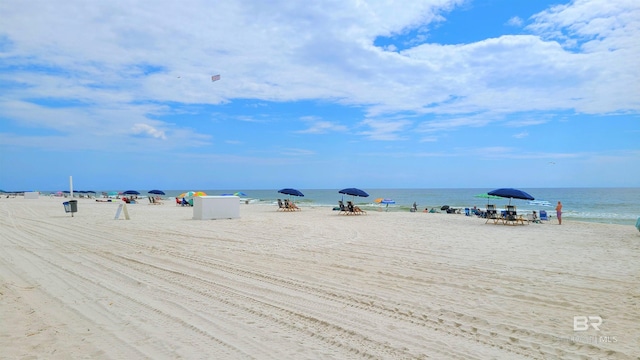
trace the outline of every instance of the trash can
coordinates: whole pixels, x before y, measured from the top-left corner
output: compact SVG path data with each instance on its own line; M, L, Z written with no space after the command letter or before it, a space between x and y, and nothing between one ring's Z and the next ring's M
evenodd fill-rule
M65 213L67 213L71 212L71 210L70 203L68 202L63 202L64 210L65 208Z
M73 213L77 212L77 200L69 200L70 212Z

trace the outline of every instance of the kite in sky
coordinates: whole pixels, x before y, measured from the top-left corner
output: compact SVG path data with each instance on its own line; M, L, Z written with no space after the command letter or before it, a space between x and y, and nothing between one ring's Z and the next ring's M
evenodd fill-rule
M214 82L218 80L220 80L220 75L215 75L211 77L211 81Z

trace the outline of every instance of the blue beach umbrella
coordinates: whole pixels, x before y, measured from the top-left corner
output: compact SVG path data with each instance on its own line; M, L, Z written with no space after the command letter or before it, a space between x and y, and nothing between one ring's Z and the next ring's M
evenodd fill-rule
M124 195L139 195L141 194L137 191L133 190L128 190L121 193Z
M277 192L283 194L297 196L304 197L304 194L298 190L291 188L285 188L280 190Z
M161 195L165 195L165 192L164 192L160 190L151 190L147 192L150 194Z
M357 188L346 188L339 191L340 194L344 194L354 196L363 197L367 197L370 195L369 194L362 190Z
M504 198L509 198L509 204L511 203L511 199L534 200L534 197L527 193L521 190L510 188L501 188L488 192L488 195L498 196Z
M393 204L397 203L393 200L388 198L379 198L373 201L380 204Z

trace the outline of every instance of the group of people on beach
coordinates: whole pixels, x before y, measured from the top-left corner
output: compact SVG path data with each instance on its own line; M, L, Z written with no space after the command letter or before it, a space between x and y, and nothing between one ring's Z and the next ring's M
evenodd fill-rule
M561 201L558 201L555 209L556 211L556 215L558 222L559 225L563 224L562 223L562 209L563 205L562 205ZM439 212L434 208L433 207L430 211L428 207L426 208L425 208L423 212L426 213L434 213ZM476 215L480 216L482 211L478 210L474 205L472 212ZM533 211L533 221L537 222L539 219L537 214L536 211ZM416 212L417 210L417 205L414 201L412 208L409 210L412 212ZM639 219L639 224L640 222L640 217Z

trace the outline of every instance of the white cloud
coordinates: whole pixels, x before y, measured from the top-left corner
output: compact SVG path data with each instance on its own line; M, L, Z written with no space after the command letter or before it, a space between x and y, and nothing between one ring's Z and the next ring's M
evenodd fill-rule
M166 136L164 132L153 127L147 124L138 123L133 126L131 130L133 134L150 136L150 137L158 139L166 140Z
M640 110L637 87L640 77L636 59L640 58L640 2L625 0L577 0L534 15L532 24L526 27L534 35L504 36L468 44L452 45L424 44L396 53L373 46L373 39L427 26L442 20L442 14L465 2L461 0L437 0L426 2L373 2L349 1L323 2L312 5L284 0L266 3L258 1L211 2L194 0L178 4L169 0L129 2L123 0L93 3L77 0L60 2L7 0L0 2L0 32L10 43L0 55L4 64L17 70L0 74L0 81L11 86L2 90L5 99L25 103L32 99L72 100L92 106L90 117L82 107L64 110L71 115L58 125L46 117L29 119L1 109L0 115L28 122L48 122L51 127L59 128L68 121L103 130L114 134L131 128L131 124L148 124L153 115L168 110L157 103L202 104L221 104L237 98L270 101L291 101L318 99L363 107L371 117L407 113L465 116L471 113L500 113L561 110L598 114ZM372 129L359 133L371 139L401 139L409 126L405 123L371 122L362 123ZM419 127L423 132L466 126L484 126L493 120L476 118L431 121ZM348 126L318 119L301 132L318 134L345 131ZM142 133L161 139L165 132L137 128ZM210 75L221 73L222 79L212 84ZM508 23L519 26L522 20L514 16ZM244 121L256 121L253 117L237 117ZM39 106L39 111L61 112ZM159 122L153 128L168 126Z
M358 134L372 140L392 141L404 139L402 134L412 123L411 121L403 120L394 120L390 121L382 120L374 120L368 119L361 122L360 125L370 128L364 131L358 132Z
M521 133L514 134L513 137L517 139L521 139L529 136L529 133L527 132L519 132Z
M313 155L317 152L311 150L296 148L285 148L287 149L282 149L281 152L283 155L294 156L306 156Z
M523 19L517 16L513 16L515 17L510 18L507 22L508 25L516 27L521 27L523 24Z
M348 130L346 126L336 123L322 120L316 117L308 116L301 119L309 126L303 130L297 131L297 133L306 134L325 134L331 132L344 132Z
M496 113L484 113L476 115L460 116L442 118L421 122L416 129L417 132L433 133L434 132L451 131L459 128L470 127L482 127L492 122L503 121L503 116Z

